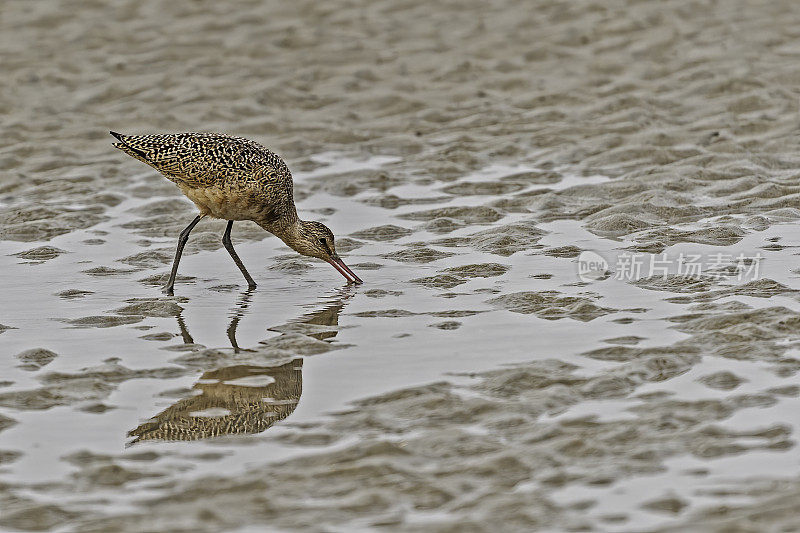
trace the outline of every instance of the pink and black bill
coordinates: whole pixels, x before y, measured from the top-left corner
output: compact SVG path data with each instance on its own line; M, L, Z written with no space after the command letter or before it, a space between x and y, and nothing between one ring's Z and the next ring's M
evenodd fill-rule
M326 260L351 283L361 284L363 282L343 261L338 255Z

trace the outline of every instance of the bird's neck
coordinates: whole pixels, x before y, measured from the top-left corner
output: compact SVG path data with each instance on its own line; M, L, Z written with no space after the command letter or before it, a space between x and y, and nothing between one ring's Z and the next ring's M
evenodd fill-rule
M260 222L259 225L264 229L281 239L285 243L294 249L293 243L299 240L302 229L302 225L303 221L298 218L296 214L290 218L282 218L278 220L266 222Z

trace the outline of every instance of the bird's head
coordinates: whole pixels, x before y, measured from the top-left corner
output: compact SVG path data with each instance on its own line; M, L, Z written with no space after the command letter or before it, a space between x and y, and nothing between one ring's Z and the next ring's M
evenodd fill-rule
M362 283L361 279L346 266L336 252L333 233L328 227L321 223L314 221L300 221L298 229L291 240L287 240L287 244L300 254L321 259L329 263L341 273L349 282Z

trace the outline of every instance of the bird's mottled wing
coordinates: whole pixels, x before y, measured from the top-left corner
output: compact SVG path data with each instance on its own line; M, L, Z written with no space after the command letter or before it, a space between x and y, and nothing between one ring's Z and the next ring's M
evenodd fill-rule
M116 134L120 141L116 146L130 155L148 164L158 170L171 180L183 185L195 188L222 185L228 180L236 180L240 186L250 182L254 184L269 181L273 183L291 181L291 176L284 162L276 155L259 144L249 140L225 135L200 133L182 133L176 134L129 136Z
M173 181L180 181L183 173L182 168L185 162L192 158L192 154L186 145L186 134L140 135L124 135L113 132L112 133L120 142L114 144L114 146L135 158L151 166L162 173Z

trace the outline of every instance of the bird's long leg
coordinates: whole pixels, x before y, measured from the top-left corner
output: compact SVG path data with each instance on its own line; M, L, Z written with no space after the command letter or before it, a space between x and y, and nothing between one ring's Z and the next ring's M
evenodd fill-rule
M224 246L231 256L237 266L238 267L248 283L248 288L252 289L256 288L256 283L247 271L238 255L235 251L231 241L231 232L234 220L229 220L224 234L222 240Z
M181 256L185 245L188 240L189 235L191 231L195 226L203 217L205 215L198 215L179 235L178 245L173 263L172 270L167 285L164 287L163 292L168 295L173 295L174 285Z

